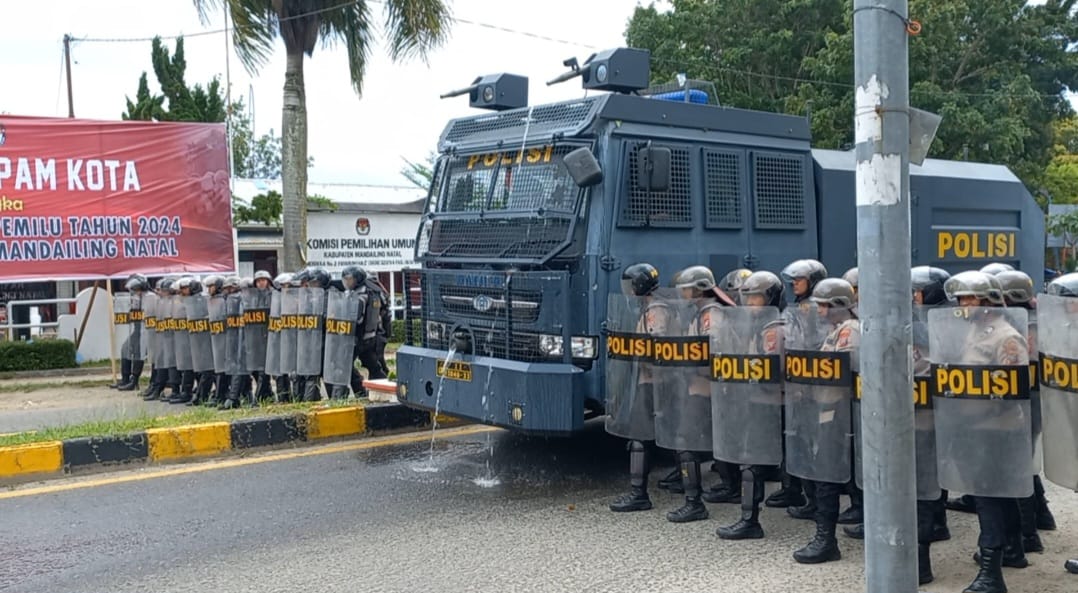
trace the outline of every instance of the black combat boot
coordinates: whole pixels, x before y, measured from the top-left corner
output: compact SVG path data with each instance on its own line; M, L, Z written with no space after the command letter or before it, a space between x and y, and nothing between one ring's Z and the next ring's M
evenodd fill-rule
M130 363L130 370L127 382L117 387L117 391L138 391L139 389L141 375L143 371L145 363L143 360L137 360L135 361L124 361Z
M163 369L154 368L151 372L149 385L146 390L140 393L142 397L143 401L152 401L157 399L160 394L160 392L164 387L164 378L168 373L163 373Z
M742 512L740 520L730 526L720 527L716 532L721 539L730 540L759 539L764 538L764 532L758 520L759 516L760 504L763 500L765 486L762 475L747 466L741 473L741 508Z
M786 508L803 506L807 502L803 493L801 480L795 476L791 476L785 472L785 467L780 465L781 479L781 488L772 493L765 501L766 506L774 508Z
M1022 540L1022 546L1025 552L1030 553L1044 553L1044 548L1043 543L1037 531L1036 522L1037 517L1036 508L1036 498L1034 494L1029 497L1018 499L1021 526Z
M229 376L228 381L228 389L224 399L218 404L218 410L224 410L237 409L241 407L240 399L242 394L243 376Z
M701 500L701 483L700 464L693 452L683 451L678 454L683 489L685 494L685 505L667 514L668 521L676 523L682 523L702 520L706 520L709 516L708 510Z
M647 492L648 462L647 450L643 442L637 441L630 441L628 445L630 461L630 492L619 497L608 506L612 512L624 512L643 511L652 509L652 503Z
M167 370L166 386L169 392L162 390L158 398L159 401L168 402L179 393L180 389L181 375L177 368L173 367L169 367Z
M817 512L815 517L816 525L816 531L812 540L804 547L794 552L793 557L798 563L807 564L815 564L840 560L841 555L835 534L837 524L834 518L825 518L822 513Z
M703 492L702 497L704 501L711 503L740 503L742 498L741 473L739 467L735 464L724 462L716 462L713 466L717 465L718 472L721 477L720 483Z
M292 386L290 377L287 375L282 375L275 377L276 389L276 401L279 403L291 403L292 399Z
M667 490L672 493L685 493L682 484L681 473L679 467L675 466L675 468L668 474L658 481L658 487L661 489Z
M844 525L855 525L863 522L863 493L855 484L852 480L847 486L847 491L850 498L850 506L839 514L838 523Z
M213 398L208 404L219 409L223 409L222 406L227 399L231 384L231 376L226 373L218 373L216 376L216 381Z
M1005 543L1002 549L1001 558L1002 566L1013 568L1022 569L1028 567L1029 563L1022 545L1022 539L1020 534L1008 534L1005 538ZM974 553L973 557L974 563L981 564L981 558L980 551Z
M973 497L969 495L964 495L958 499L947 500L945 504L947 509L959 512L968 513L976 513L976 506Z
M857 523L859 524L844 526L843 531L846 536L853 539L864 540L864 527L863 523Z
M322 400L323 398L318 376L309 376L304 380L303 401L308 402L317 402Z
M330 384L328 390L329 399L334 400L344 400L348 399L350 392L349 387L344 385Z
M931 583L934 579L932 571L930 553L930 543L918 543L918 581L920 585Z
M148 384L146 389L138 393L139 396L145 398L153 391L157 383L160 372L158 368L152 366L151 372L149 376Z
M1036 526L1037 530L1052 531L1056 530L1057 526L1053 515L1048 507L1048 502L1045 496L1045 490L1041 479L1039 475L1034 475L1034 496L1036 503L1035 511L1036 513Z
M369 392L363 384L363 378L356 370L350 378L350 386L357 399L364 398L369 398Z
M181 374L180 387L179 392L172 395L168 401L171 404L185 404L193 399L194 372L190 370L184 370Z
M1001 568L1003 555L1001 548L985 548L981 547L978 556L980 569L974 580L964 589L962 593L1008 593L1004 582Z
M107 386L111 389L117 389L127 384L131 373L131 360L125 358L121 358L121 372L118 380L114 383Z
M1078 574L1078 559L1068 559L1065 563L1064 568L1069 572L1073 574Z
M948 527L946 510L947 491L942 491L940 497L932 503L933 511L933 520L931 542L947 541L952 537Z
M214 373L207 371L199 374L196 391L193 399L186 404L189 406L205 405L210 397L210 390L214 382Z
M787 507L786 511L789 516L797 519L808 520L812 520L816 514L817 508L815 497L815 485L810 481L803 481L802 486L804 491L806 502L803 506Z
M272 387L272 378L264 372L258 372L257 391L257 397L260 402L270 401L274 399L274 395Z

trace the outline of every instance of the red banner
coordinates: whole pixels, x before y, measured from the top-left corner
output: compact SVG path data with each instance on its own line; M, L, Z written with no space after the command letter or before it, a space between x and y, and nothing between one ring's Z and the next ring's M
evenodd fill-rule
M229 272L236 269L224 124L132 122L107 122L71 119L33 118L0 115L0 281L120 277L136 272L145 274Z

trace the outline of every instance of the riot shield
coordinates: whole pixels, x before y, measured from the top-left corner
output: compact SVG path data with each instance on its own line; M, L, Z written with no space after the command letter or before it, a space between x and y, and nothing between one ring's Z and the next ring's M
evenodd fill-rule
M931 351L928 336L928 313L936 307L913 305L913 323L912 328L915 446L916 493L919 500L935 500L941 495L938 475L934 413L932 407L934 390L930 371Z
M244 318L243 299L241 294L236 293L225 296L225 311L226 315L225 332L225 372L232 377L246 374L245 364L246 360L244 353Z
M1038 321L1036 310L1027 310L1028 318L1027 335L1030 381L1030 396L1033 457L1034 474L1039 474L1043 468L1042 415L1042 405L1039 384Z
M782 460L782 354L783 336L779 310L774 307L754 307L740 306L720 309L720 331L712 333L710 339L711 400L713 452L716 459L737 464L760 465L779 465Z
M243 290L245 344L246 367L248 371L264 371L266 362L266 351L271 290L267 289L248 288Z
M130 296L130 309L129 314L130 326L130 332L127 342L127 346L123 355L124 358L132 361L145 360L146 356L145 323L145 313L143 301L143 297L141 293L132 293Z
M615 293L608 296L605 373L606 395L605 407L607 415L605 426L609 434L633 440L647 441L655 439L654 399L656 378L653 366L647 356L654 334L665 334L667 325L676 324L676 319L672 319L672 311L661 301Z
M271 376L280 376L281 359L280 342L281 332L281 292L274 290L270 298L269 319L267 327L265 373Z
M812 332L796 332L785 339L786 404L785 408L786 430L785 436L787 473L802 478L833 483L844 483L850 480L852 469L852 419L853 371L856 360L856 352L845 351L828 344L843 327L832 324L813 308L794 310L790 316L799 327L819 328ZM821 334L826 338L822 341L818 340Z
M360 301L359 295L353 291L342 292L336 289L330 289L327 294L325 330L325 342L323 366L324 372L323 377L325 382L334 385L349 385L354 361L356 323L359 315Z
M166 295L158 298L157 312L156 333L155 341L158 345L158 356L155 360L155 367L163 369L176 368L175 345L173 337L174 330L173 305L175 297L171 295Z
M296 287L284 287L281 292L280 364L279 371L281 375L291 375L297 372L297 330L299 318L300 296L303 289Z
M1026 332L1017 330L1026 326L1026 310L1014 308L956 307L929 311L929 335L932 379L935 389L933 400L939 482L941 487L977 496L1009 498L1023 498L1032 494L1033 457ZM959 347L952 336L964 336Z
M131 332L131 295L127 293L113 295L113 324L112 329L114 337L114 345L118 350L119 358L129 359L128 348L128 342Z
M186 308L186 297L176 296L173 301L173 314L175 330L172 335L175 347L176 367L178 371L194 371Z
M146 292L142 298L144 315L143 326L143 340L146 350L147 358L152 364L156 365L157 355L156 332L156 327L158 312L158 298L156 294L152 292Z
M226 311L226 297L219 294L208 298L208 312L210 324L210 335L212 349L214 373L227 373L227 364L226 360L227 352L226 329L227 318Z
M719 305L708 305L699 309L693 302L659 296L656 300L670 309L672 317L679 322L667 324L663 331L654 333L650 357L655 373L655 435L657 445L663 448L680 451L712 451L712 444L709 336L713 331L721 331L718 321Z
M1040 354L1041 401L1043 417L1043 454L1045 475L1051 481L1070 490L1078 490L1078 299L1044 294L1038 296L1038 315L1044 326L1037 337Z
M296 374L302 376L316 376L322 374L325 309L326 290L319 288L300 288L299 293L299 311L297 329L297 343Z
M210 324L208 298L204 295L200 294L185 297L191 353L193 370L200 373L215 370Z

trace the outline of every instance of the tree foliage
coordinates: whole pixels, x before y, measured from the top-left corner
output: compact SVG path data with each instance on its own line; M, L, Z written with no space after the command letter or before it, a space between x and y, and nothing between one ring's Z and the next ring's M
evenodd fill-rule
M433 180L434 170L434 166L437 156L432 152L428 154L425 162L414 162L402 157L406 165L401 169L400 173L411 183L424 191L428 191Z
M1026 0L909 0L909 15L923 24L922 34L909 38L911 105L942 115L944 119L930 153L932 157L993 162L1009 165L1032 189L1041 185L1054 148L1053 121L1072 115L1064 91L1078 84L1078 56L1073 49L1078 38L1078 22L1072 16L1077 0L1049 0L1041 5L1027 5ZM814 144L821 147L842 148L853 143L853 59L852 0L671 0L672 11L661 12L652 7L638 8L629 23L626 35L629 44L653 50L653 79L662 80L679 72L716 82L720 102L732 106L800 114L811 111ZM905 27L897 18L894 26Z
M232 202L234 227L249 223L263 224L267 226L281 226L283 209L282 195L278 192L272 190L252 197L249 204L238 200L234 195ZM337 204L325 196L315 194L307 195L307 204L333 211L337 210Z

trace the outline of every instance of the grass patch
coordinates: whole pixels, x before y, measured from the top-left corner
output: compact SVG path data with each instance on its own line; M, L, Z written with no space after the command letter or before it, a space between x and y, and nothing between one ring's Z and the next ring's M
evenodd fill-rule
M49 382L21 383L17 383L5 385L0 385L0 393L26 393L50 389L89 388L106 387L110 381L99 379L94 380L65 381Z
M136 417L88 421L75 424L46 428L40 430L6 435L0 435L0 446L18 445L83 437L102 436L115 436L138 432L152 428L164 428L185 425L227 421L239 418L299 414L314 409L354 406L369 403L366 399L353 399L289 404L271 404L256 408L243 408L234 410L222 411L207 407L196 407L179 414L154 416L148 414Z

